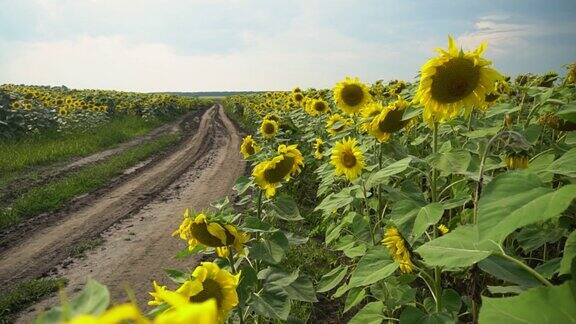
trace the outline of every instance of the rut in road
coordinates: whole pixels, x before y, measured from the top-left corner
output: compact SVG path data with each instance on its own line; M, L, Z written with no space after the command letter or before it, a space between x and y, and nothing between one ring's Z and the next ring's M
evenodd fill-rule
M85 258L63 263L57 266L56 274L67 278L69 282L66 289L69 295L79 291L89 276L108 286L113 303L127 300L126 287L134 291L141 307L145 308L152 280L169 283L163 269L170 268L190 269L194 267L194 259L178 260L173 257L186 243L170 236L182 220L183 210L188 207L197 211L209 208L210 203L229 194L236 178L244 172L244 163L238 152L240 137L234 126L224 113L222 107L218 106L207 111L202 118L197 134L178 151L130 182L126 183L97 200L90 206L50 229L36 235L20 245L2 254L2 260L15 257L15 261L0 265L1 276L5 279L5 274L11 271L16 277L15 270L28 267L44 254L55 253L52 248L59 244L59 240L69 241L69 237L92 228L105 226L103 222L109 223L103 231L104 244L87 254ZM132 192L145 184L154 186L166 181L170 183L162 191L142 206L129 218L125 218L131 203L140 195ZM58 297L54 297L35 305L22 315L21 321L28 321L39 311L59 303ZM26 257L16 253L26 253Z

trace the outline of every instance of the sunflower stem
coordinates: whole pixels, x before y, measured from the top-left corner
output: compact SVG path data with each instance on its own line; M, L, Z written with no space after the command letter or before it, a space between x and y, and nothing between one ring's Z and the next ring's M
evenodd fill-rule
M233 253L230 251L229 250L228 258L229 264L230 262L231 271L233 274L237 274L237 272L235 266L235 262ZM241 303L239 301L238 306L238 313L240 321L241 324L245 323L244 322L244 316Z
M441 270L438 266L434 268L434 281L433 279L435 293L436 309L439 313L442 308L441 293L442 288L441 285ZM432 170L431 189L431 196L432 202L437 202L439 198L437 191L437 171L433 166ZM432 147L434 156L438 151L438 133L439 123L434 121L433 130L433 140ZM433 227L433 237L436 238L437 234L437 230Z
M262 189L259 189L259 191L257 199L257 219L261 220L262 204Z

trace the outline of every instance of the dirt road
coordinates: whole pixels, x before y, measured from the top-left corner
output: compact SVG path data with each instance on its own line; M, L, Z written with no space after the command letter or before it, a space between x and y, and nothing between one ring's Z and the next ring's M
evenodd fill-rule
M70 295L81 288L88 276L108 285L114 302L126 300L126 287L132 289L140 303L144 306L153 279L167 283L163 268L193 268L193 260L176 260L173 256L185 246L184 242L170 236L181 221L183 210L188 207L194 210L208 209L210 203L231 193L231 188L236 178L242 174L245 166L238 152L240 137L234 126L224 113L221 106L216 106L204 112L196 134L183 143L181 148L137 176L111 190L83 208L76 211L50 227L35 229L28 238L4 251L0 255L0 283L39 276L56 267L56 274L69 279L67 290ZM87 254L85 258L71 261L62 258L63 252L92 233L102 233L104 243ZM36 305L22 314L22 321L28 321L35 312L58 302L57 298L51 298Z

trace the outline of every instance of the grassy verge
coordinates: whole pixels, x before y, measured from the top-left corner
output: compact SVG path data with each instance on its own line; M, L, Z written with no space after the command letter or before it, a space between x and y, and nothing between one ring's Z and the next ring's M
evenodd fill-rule
M9 291L0 293L0 323L10 323L14 321L14 315L36 302L57 291L66 284L66 280L63 278L45 278L43 279L35 279L24 282L21 283Z
M99 163L87 166L63 178L39 187L33 188L14 201L11 205L0 210L0 230L18 223L23 219L45 212L53 211L61 207L75 196L92 191L104 185L113 178L119 175L126 169L147 158L158 151L177 141L179 137L178 135L164 135L154 141L132 148Z
M78 156L85 156L116 145L133 138L147 133L163 123L159 120L145 120L139 117L131 116L121 116L89 131L77 131L65 133L50 133L13 140L0 142L0 186L6 184L10 179L14 179L19 173L30 167L45 165Z

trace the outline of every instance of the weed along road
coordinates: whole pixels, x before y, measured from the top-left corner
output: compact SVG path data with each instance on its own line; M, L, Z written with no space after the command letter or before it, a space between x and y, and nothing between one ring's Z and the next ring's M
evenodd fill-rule
M235 127L225 114L221 106L215 105L202 115L196 134L188 139L174 152L141 173L98 197L85 207L70 213L50 227L34 229L28 238L1 252L0 279L1 283L37 277L48 272L68 279L67 292L71 295L82 287L88 276L109 286L112 300L116 302L127 300L126 288L134 291L138 300L143 304L148 298L147 293L151 288L152 278L161 278L165 275L163 269L174 268L190 269L194 267L190 259L180 261L174 258L174 252L182 249L185 245L184 241L170 236L182 220L182 214L185 208L198 211L209 208L211 203L229 194L236 178L242 174L245 166L238 151L240 138ZM86 237L94 237L94 233L102 233L103 243L87 253L84 258L71 260L62 258L69 249ZM34 313L59 303L58 297L54 297L32 307L23 313L23 321L32 319Z

